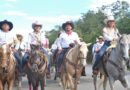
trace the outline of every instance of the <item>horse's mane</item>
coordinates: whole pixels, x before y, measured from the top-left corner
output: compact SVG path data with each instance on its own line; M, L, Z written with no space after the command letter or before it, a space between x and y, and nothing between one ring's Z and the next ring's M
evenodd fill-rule
M78 50L80 49L84 50L82 49L87 49L88 52L87 44L85 42L81 42L81 45L77 44L77 45L74 46L76 47L71 48L66 55L66 59L70 60L74 59L73 60L77 58L79 55L78 56L79 52Z
M78 53L78 51L77 51L79 47L79 45L76 45L76 46L72 48L68 51L66 55L66 59L71 60L73 59L71 58L76 58L76 57ZM74 55L75 55L75 56L74 57Z

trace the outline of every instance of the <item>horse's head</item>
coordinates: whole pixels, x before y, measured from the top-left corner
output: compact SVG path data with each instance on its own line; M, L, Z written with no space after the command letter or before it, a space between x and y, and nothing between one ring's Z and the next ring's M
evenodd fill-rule
M81 63L84 67L86 65L86 61L88 50L88 48L89 44L87 44L83 42L82 42L80 46L79 47L79 58L81 61Z
M127 35L125 34L121 36L119 40L120 47L123 59L127 61L129 61L130 60L129 56L130 44L130 35Z
M6 71L9 64L10 55L11 53L10 46L6 44L4 44L0 46L0 68L1 68L5 71Z
M32 66L35 72L37 72L39 66L43 60L44 55L43 54L40 49L40 47L36 45L32 45L31 48L30 58Z

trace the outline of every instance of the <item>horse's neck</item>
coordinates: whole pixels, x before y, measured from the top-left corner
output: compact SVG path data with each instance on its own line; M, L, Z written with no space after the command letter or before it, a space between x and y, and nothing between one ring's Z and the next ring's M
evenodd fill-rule
M117 44L116 48L112 50L111 55L110 53L109 60L110 60L118 64L118 65L121 64L119 65L123 64L122 55L121 56L120 46L121 45Z
M77 59L79 55L78 56L79 51L78 50L78 46L73 47L75 48L69 49L71 50L67 53L66 58L70 61L74 63L76 63Z

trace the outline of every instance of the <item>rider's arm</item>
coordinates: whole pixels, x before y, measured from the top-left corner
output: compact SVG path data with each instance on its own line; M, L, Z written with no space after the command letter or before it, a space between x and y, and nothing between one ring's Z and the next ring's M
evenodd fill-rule
M62 46L61 45L62 39L61 35L60 35L57 41L57 48L58 50L62 50Z
M79 34L75 33L75 41L74 41L76 44L80 44L80 40L78 35Z
M114 40L113 39L113 37L109 35L109 33L105 27L103 30L103 35L105 40L110 41Z

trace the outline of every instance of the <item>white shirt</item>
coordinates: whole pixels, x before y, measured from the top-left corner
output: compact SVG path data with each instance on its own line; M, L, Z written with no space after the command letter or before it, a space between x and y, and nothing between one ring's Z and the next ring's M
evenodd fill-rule
M77 33L76 32L72 32L69 36L66 32L62 32L64 33L61 33L58 41L58 48L68 48L69 46L69 44L74 43L75 43L76 40L79 44L80 41Z
M100 43L98 41L95 46L95 51L97 48L99 51L104 44L104 42Z
M58 44L59 38L57 38L53 44L52 43L51 49L56 50L58 48Z
M9 44L14 42L14 40L16 37L11 31L7 32L2 32L4 31L0 30L0 44L4 44L5 43Z
M20 43L19 41L15 46L15 49L18 50L19 48L23 50L25 50L26 44L23 42Z
M112 28L113 29L106 27L103 29L103 35L105 40L108 41L112 41L114 39L118 39L118 35L117 34L119 33L118 29Z
M27 44L28 42L28 49L30 49L30 44L38 45L41 44L41 45L45 43L46 39L45 34L44 32L37 33L34 32L30 33L29 32L28 40Z
M95 54L97 49L100 50L101 48L104 44L104 42L100 43L98 42L94 44L92 50L93 56Z

